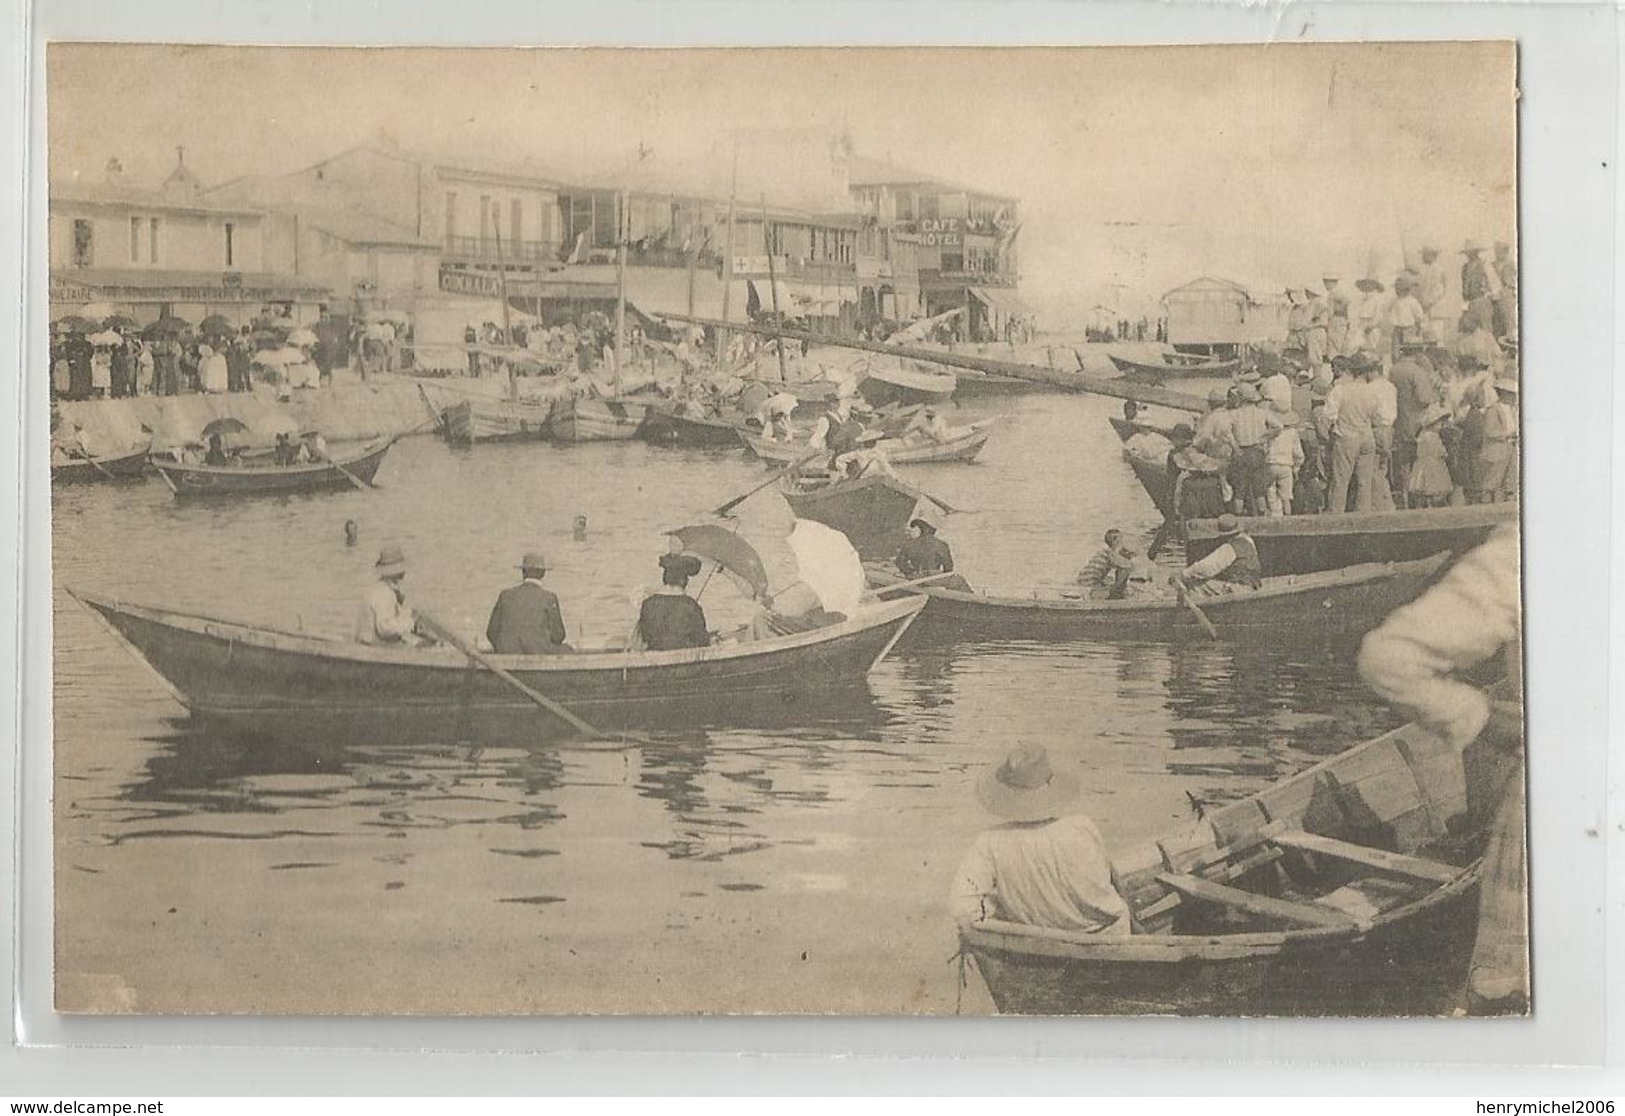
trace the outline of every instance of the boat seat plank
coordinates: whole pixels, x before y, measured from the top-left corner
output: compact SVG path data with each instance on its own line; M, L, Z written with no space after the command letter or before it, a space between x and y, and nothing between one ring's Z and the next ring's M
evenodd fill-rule
M1387 873L1438 884L1447 883L1455 879L1460 870L1452 866L1412 856L1350 843L1332 838L1300 831L1278 833L1272 841L1279 846L1342 860Z
M1188 897L1240 910L1252 914L1298 925L1328 928L1354 927L1354 920L1338 912L1304 903L1267 897L1193 876L1169 873L1158 875L1158 881Z

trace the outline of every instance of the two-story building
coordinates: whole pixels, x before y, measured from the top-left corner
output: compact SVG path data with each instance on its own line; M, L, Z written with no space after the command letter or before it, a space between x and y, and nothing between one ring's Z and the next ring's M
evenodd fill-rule
M52 181L49 199L49 294L53 319L88 304L104 303L142 323L169 314L195 322L210 314L219 314L244 323L269 305L287 308L298 321L314 320L331 293L325 285L298 274L292 259L280 252L267 214L257 207L220 201L207 196L182 158L159 189L142 188L126 181L114 160L102 182Z
M1016 292L1019 281L1019 204L1014 198L947 182L917 171L853 155L848 160L849 190L866 229L858 265L863 277L861 305L865 317L872 306L875 318L902 320L920 314L932 316L957 308L965 311L961 324L966 337L985 338L1001 337L1009 325L1032 314Z

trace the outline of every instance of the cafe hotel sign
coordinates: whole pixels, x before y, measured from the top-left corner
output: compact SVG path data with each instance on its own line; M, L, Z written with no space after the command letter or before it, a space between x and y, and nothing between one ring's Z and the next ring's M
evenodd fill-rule
M959 218L923 219L920 224L921 233L920 238L922 244L928 246L955 247L963 245L961 222Z

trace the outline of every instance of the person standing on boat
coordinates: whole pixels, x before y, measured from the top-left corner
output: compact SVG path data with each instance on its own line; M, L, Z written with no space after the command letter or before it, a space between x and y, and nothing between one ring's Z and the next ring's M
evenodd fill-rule
M494 652L501 654L524 654L531 655L567 653L573 650L566 642L566 632L557 595L541 585L548 568L545 556L532 550L524 555L520 564L522 582L500 592L488 622L486 636Z
M1348 292L1340 287L1340 277L1333 275L1323 277L1323 285L1326 292L1328 340L1330 352L1334 355L1348 355L1353 352L1350 325L1351 300Z
M1449 343L1456 331L1450 303L1447 297L1449 290L1449 278L1439 259L1440 252L1436 246L1428 245L1421 249L1422 266L1419 270L1417 296L1427 317L1429 340L1436 343Z
M1494 259L1490 269L1499 282L1499 292L1493 296L1492 321L1495 335L1502 339L1516 341L1518 329L1517 306L1518 270L1516 261L1512 258L1510 245L1505 242L1496 242L1494 246Z
M1287 332L1285 348L1307 353L1308 345L1309 308L1306 299L1302 298L1297 288L1286 288L1284 293L1289 305L1286 324Z
M366 592L357 616L355 631L355 641L365 644L418 644L415 613L406 605L403 583L407 570L404 554L399 546L391 545L382 549L375 565L376 579Z
M950 546L938 537L935 526L923 518L915 517L908 526L916 533L904 543L894 560L899 572L908 580L943 574L953 574L954 562ZM960 575L942 577L930 583L937 587L964 592L972 591L970 586Z
M1307 327L1305 335L1306 353L1310 368L1320 375L1333 354L1329 337L1330 312L1328 304L1313 290L1304 287L1303 293L1307 301Z
M1289 411L1281 416L1282 428L1273 435L1268 442L1266 452L1270 483L1265 492L1267 513L1271 516L1294 515L1294 479L1306 460L1306 456L1298 430L1300 422L1297 412Z
M1241 529L1238 518L1230 513L1218 517L1216 525L1221 542L1214 550L1172 577L1176 586L1187 589L1199 587L1210 593L1229 592L1234 585L1256 589L1261 586L1263 572L1255 541Z
M1529 966L1525 778L1522 707L1519 701L1495 701L1461 677L1466 670L1500 656L1506 667L1508 693L1521 695L1521 613L1519 536L1514 526L1497 527L1487 541L1458 560L1439 582L1414 602L1400 608L1364 639L1357 660L1360 675L1369 687L1461 751L1481 740L1489 753L1484 762L1465 765L1473 777L1500 783L1499 803L1490 826L1480 874L1478 925L1466 992L1468 1012L1477 1016L1527 1011Z
M1131 934L1131 912L1119 891L1110 856L1099 830L1088 817L1066 811L1080 790L1076 775L1053 767L1044 747L1023 744L977 781L976 794L984 808L1004 821L976 836L950 885L949 911L961 928L990 918L1056 930L1116 937Z
M702 563L696 556L678 553L666 553L658 559L662 570L662 587L643 601L633 635L633 650L662 651L709 646L710 638L703 610L697 601L686 594L688 581L702 570Z
M1355 485L1355 511L1370 512L1373 507L1373 480L1376 468L1377 450L1374 429L1382 403L1373 387L1362 377L1364 362L1352 358L1349 365L1350 375L1337 381L1328 394L1323 416L1331 426L1331 479L1328 494L1328 510L1337 514L1347 510L1350 485Z

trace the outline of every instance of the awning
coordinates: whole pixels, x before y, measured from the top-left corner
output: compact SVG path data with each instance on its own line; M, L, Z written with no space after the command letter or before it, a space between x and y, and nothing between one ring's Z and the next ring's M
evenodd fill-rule
M970 293L992 311L1009 316L1029 316L1033 313L1029 306L1012 290L1001 288L970 288Z

